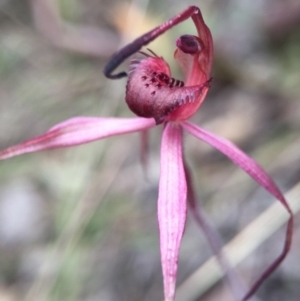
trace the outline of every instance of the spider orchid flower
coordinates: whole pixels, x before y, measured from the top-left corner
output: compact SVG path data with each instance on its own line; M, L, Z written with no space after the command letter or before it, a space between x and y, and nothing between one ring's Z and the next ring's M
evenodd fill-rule
M137 39L116 53L104 69L104 74L109 78L115 79L127 76L126 72L111 74L118 65L131 55L137 52L145 45L177 24L191 17L197 30L197 36L189 35L184 35L178 38L176 42L177 48L174 55L182 70L185 78L184 82L172 78L169 67L163 58L154 54L150 55L143 52L145 59L131 59L126 90L126 101L130 109L140 117L132 118L103 118L79 117L68 120L54 126L44 134L7 149L0 152L0 159L5 159L27 153L48 149L74 146L113 136L146 130L163 123L158 204L158 214L161 260L164 285L164 295L166 301L172 301L175 297L175 289L180 245L185 226L188 200L188 192L192 189L187 167L183 158L182 135L184 131L205 142L221 152L253 178L260 185L280 202L290 215L283 252L263 273L242 300L247 300L257 289L266 277L274 271L286 256L291 246L293 216L290 208L284 197L273 181L259 165L231 142L207 131L186 120L196 113L209 90L213 56L213 46L212 37L209 29L204 22L199 8L192 6L182 12L156 28Z

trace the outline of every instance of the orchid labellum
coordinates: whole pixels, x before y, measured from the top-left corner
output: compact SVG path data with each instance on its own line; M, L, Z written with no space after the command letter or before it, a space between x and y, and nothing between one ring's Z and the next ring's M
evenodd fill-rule
M276 269L286 256L291 246L293 216L290 208L284 197L273 181L263 169L251 158L229 141L205 130L186 120L196 113L205 98L210 87L213 56L213 45L211 33L204 21L199 8L191 6L166 22L140 37L117 52L111 59L104 69L104 74L112 80L128 76L125 100L132 112L139 116L135 118L105 118L77 117L63 122L53 127L44 134L7 149L0 152L0 160L26 153L53 148L73 146L90 142L111 136L147 130L159 124L163 125L158 203L158 217L160 237L160 247L165 300L174 301L179 251L186 220L187 205L189 200L192 210L196 210L192 184L189 172L184 159L182 144L182 135L184 131L205 142L221 152L253 178L256 182L277 199L289 213L290 217L287 227L286 237L283 250L279 257L267 268L241 300L246 300L251 297L266 278ZM197 36L187 34L180 37L176 40L175 58L178 62L184 74L184 82L172 78L169 67L165 60L150 51L150 55L142 51L144 58L132 58L128 72L111 74L125 59L138 52L146 45L165 32L191 17L197 30Z

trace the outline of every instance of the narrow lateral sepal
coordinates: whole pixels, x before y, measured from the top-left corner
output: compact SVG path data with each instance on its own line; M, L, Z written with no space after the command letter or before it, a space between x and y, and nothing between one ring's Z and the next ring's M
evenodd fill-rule
M175 296L175 289L180 245L185 226L187 206L187 188L182 153L182 131L181 127L174 123L167 123L163 133L161 148L161 166L159 187L158 208L158 217L160 237L160 244L162 269L164 284L164 293L166 301L173 301Z
M181 124L184 129L199 139L209 144L213 147L221 152L242 169L267 191L278 200L279 200L290 216L287 224L285 241L283 249L281 253L261 275L258 279L252 286L248 292L241 301L248 300L257 290L266 278L271 275L274 271L281 263L284 260L290 249L292 241L293 223L293 214L290 207L282 193L272 179L267 173L259 164L231 142L199 127L194 124L185 121Z

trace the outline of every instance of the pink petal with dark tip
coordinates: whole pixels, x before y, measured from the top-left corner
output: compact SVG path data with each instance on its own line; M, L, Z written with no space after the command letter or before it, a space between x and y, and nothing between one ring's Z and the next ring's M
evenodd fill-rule
M187 187L183 163L182 152L182 129L177 125L172 123L168 123L165 128L163 133L161 149L161 166L159 187L158 210L158 216L160 236L160 244L162 267L164 283L164 288L165 300L169 301L174 300L177 273L179 250L181 241L185 226L187 205Z
M0 152L0 160L6 159L12 157L23 154L42 150L49 149L73 146L83 144L111 136L134 132L147 129L155 125L154 119L150 118L103 118L81 117L77 117L58 124L42 135L31 139L12 147L6 149Z
M257 163L231 142L214 134L204 130L189 122L182 122L182 127L197 138L209 144L221 152L253 178L259 185L263 187L272 195L281 202L291 217L288 222L284 247L282 252L268 268L262 273L261 277L257 280L243 299L246 300L252 296L265 279L277 268L286 256L291 246L293 226L293 214L286 200L274 182L258 163Z

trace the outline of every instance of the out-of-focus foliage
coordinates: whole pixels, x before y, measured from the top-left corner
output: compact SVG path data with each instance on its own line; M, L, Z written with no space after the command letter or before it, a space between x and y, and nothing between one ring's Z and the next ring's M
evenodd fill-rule
M300 1L262 0L258 1L234 0L181 1L177 0L154 1L138 0L132 2L115 0L34 0L28 1L6 0L0 2L0 144L1 149L43 132L54 124L74 116L133 116L124 103L125 80L109 81L102 75L102 70L110 55L121 46L179 12L189 5L199 5L213 34L215 45L214 80L208 97L197 115L192 118L200 125L230 139L256 158L273 176L284 192L291 188L300 180L300 33ZM144 178L139 162L139 141L137 136L117 137L83 146L28 155L2 162L0 170L0 301L108 300L162 300L162 280L160 268L156 206L159 169L159 143L160 128L152 132L148 175ZM239 232L273 202L256 185L224 158L211 149L188 137L186 151L189 163L193 167L196 185L203 208L226 242ZM259 300L294 300L299 297L300 228L297 214L293 249L285 262L258 291ZM179 285L210 256L211 250L194 221L189 219L182 247L179 275ZM261 270L278 255L283 244L283 229L271 237L238 268L246 281L252 283ZM175 77L180 78L181 74L173 59L174 43L177 36L194 31L192 21L187 21L154 42L149 47L168 61ZM215 285L205 296L199 296L199 300L231 300L224 284ZM127 68L128 61L121 68ZM255 240L255 234L248 240Z

